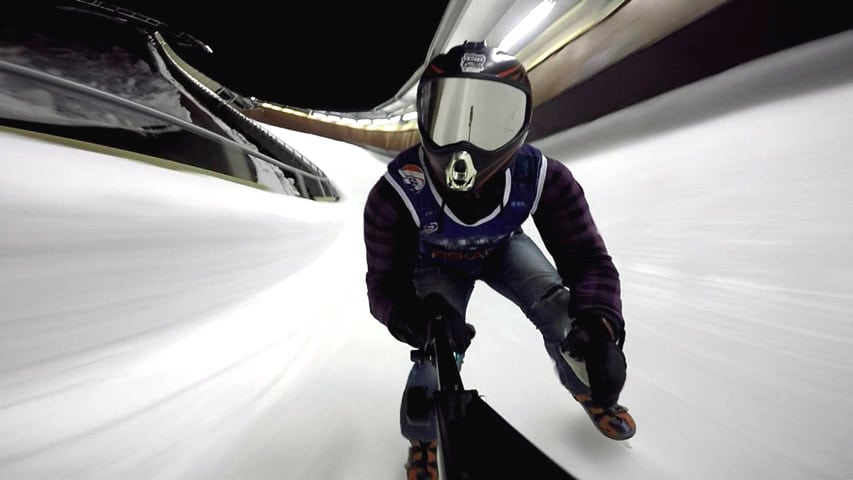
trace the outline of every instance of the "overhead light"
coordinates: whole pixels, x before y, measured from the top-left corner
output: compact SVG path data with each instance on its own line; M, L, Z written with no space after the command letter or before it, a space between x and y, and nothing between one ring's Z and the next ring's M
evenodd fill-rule
M503 39L498 46L498 50L509 51L516 43L532 31L546 18L548 14L553 8L555 4L555 0L543 0L510 31Z

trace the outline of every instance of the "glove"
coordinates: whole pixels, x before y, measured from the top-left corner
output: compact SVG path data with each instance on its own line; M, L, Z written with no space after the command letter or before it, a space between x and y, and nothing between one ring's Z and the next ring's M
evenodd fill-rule
M390 332L396 339L424 351L434 337L431 330L432 322L437 316L441 316L445 322L453 351L463 353L468 348L475 333L474 326L464 323L460 313L440 294L435 292L428 294L425 298L402 304L393 310L387 325Z
M600 316L586 315L576 318L566 338L561 344L561 350L576 360L584 362L586 367L593 404L603 408L608 408L616 405L620 393L625 383L627 366L625 356L616 340L620 336L613 328L611 323Z
M448 334L452 350L457 353L464 354L470 345L472 340L476 333L475 327L471 324L463 322L460 315L455 321L447 323L448 329Z

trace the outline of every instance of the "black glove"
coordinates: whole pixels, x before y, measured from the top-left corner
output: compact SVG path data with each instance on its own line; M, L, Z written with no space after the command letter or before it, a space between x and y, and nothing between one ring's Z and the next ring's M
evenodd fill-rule
M448 334L450 341L452 350L457 353L464 354L470 345L472 340L476 333L475 327L471 324L463 323L461 316L453 321L448 323Z
M432 340L434 335L431 331L432 322L437 316L441 316L445 322L453 351L463 353L468 348L475 333L474 326L464 323L460 313L440 294L434 292L421 299L414 300L400 305L393 310L387 325L390 332L395 338L418 349L424 350Z
M561 345L561 350L577 360L585 363L590 385L593 404L600 407L606 408L614 406L625 383L627 366L624 354L621 347L617 343L617 338L621 338L621 330L617 331L610 322L600 316L589 315L579 317L575 320L569 333Z

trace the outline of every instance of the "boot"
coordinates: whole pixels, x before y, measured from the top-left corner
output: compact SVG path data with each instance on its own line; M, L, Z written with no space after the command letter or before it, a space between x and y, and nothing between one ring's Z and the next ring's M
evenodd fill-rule
M636 426L634 420L625 407L617 404L611 407L605 408L593 406L591 395L581 394L573 396L586 411L593 423L600 432L609 438L616 440L625 440L632 437L636 431Z
M437 441L412 441L412 445L410 446L408 460L405 466L407 474L407 480L438 480L437 453Z

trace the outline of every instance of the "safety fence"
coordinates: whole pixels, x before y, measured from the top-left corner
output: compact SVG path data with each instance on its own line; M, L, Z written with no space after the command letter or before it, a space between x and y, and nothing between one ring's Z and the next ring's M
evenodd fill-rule
M37 92L40 97L51 96L50 104L58 111L52 112L38 106L28 107L21 101L4 101L0 107L0 120L15 126L64 135L72 128L86 133L86 139L103 139L105 143L116 142L111 146L136 150L125 145L144 143L157 144L156 137L169 137L162 142L172 144L162 149L178 152L182 150L192 156L212 151L209 143L218 144L221 157L233 157L235 153L255 158L279 168L295 179L295 186L300 196L310 199L337 199L337 195L329 179L315 168L311 171L287 164L248 145L244 145L211 130L143 104L66 78L0 59L0 82L6 95L13 99L16 90L26 92L24 96ZM172 157L148 150L141 152L190 164L198 163L189 158L180 158L179 153ZM230 168L213 168L221 173L238 175L233 161ZM194 139L177 141L174 135L178 131L191 134ZM68 113L73 108L86 111L82 114L78 111ZM194 166L208 167L202 163Z

